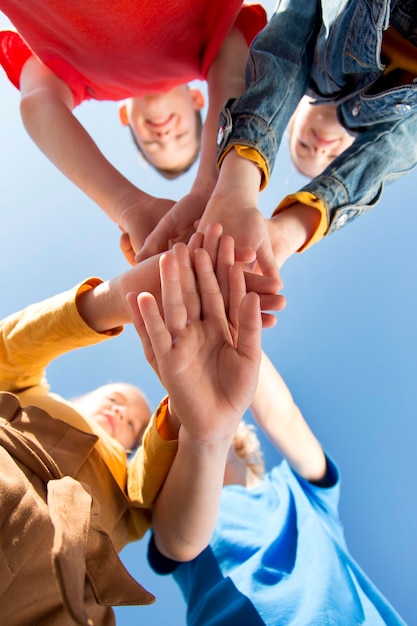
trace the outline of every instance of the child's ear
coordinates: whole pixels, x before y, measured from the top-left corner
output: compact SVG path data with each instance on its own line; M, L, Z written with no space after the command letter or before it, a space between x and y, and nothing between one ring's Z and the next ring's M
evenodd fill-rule
M200 90L196 89L190 89L189 92L193 101L195 109L196 110L201 110L204 106L204 98L203 94Z
M130 125L129 124L129 120L128 118L126 102L124 101L119 104L118 110L119 112L119 118L122 124L126 126Z

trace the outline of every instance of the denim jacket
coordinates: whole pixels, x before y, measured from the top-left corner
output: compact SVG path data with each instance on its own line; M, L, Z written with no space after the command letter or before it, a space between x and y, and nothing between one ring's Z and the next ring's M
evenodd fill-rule
M239 144L254 148L261 154L270 174L285 129L301 97L306 93L321 103L336 103L340 122L356 137L352 145L340 155L318 176L302 188L321 199L327 211L329 234L374 206L381 197L384 184L407 173L417 165L417 77L412 84L379 91L372 87L385 70L380 55L383 32L390 24L391 0L280 0L275 13L268 24L253 42L247 67L247 90L243 96L226 104L221 113L218 139L219 159L230 145ZM396 0L401 7L404 0Z

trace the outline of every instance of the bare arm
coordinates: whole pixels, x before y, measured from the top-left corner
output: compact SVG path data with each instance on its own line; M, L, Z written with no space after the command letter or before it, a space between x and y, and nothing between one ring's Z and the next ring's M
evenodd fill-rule
M152 293L162 311L159 266L160 255L156 255L141 262L125 272L109 280L99 284L94 289L81 293L77 299L77 307L82 318L94 331L102 333L132 321L130 308L126 302L126 295L131 292L137 293L148 292ZM274 326L274 318L266 311L280 311L285 305L285 299L275 294L281 284L271 279L255 275L246 275L247 291L253 291L259 294L262 312L264 327ZM212 240L213 226L208 232L206 239L208 246ZM231 265L234 258L228 261Z
M287 259L309 241L315 232L320 221L320 212L313 208L305 205L297 201L287 209L270 218L266 221L273 251L278 267L281 268Z
M73 97L70 88L47 67L33 56L24 65L20 79L21 95L21 113L24 124L30 136L42 151L68 178L91 198L108 216L112 220L130 234L135 246L140 239L141 244L158 219L172 206L173 201L155 199L134 186L106 159L90 136L72 113Z
M241 156L232 148L225 157L222 163L217 184L204 212L198 228L204 232L209 224L215 222L220 222L226 234L230 235L235 239L236 249L243 248L249 248L255 250L260 271L265 275L279 278L279 274L271 243L266 221L258 209L258 199L261 180L261 171L255 163Z
M276 448L289 463L294 470L304 478L312 482L319 482L326 476L326 462L324 453L321 446L309 427L299 409L294 402L293 398L287 386L276 369L263 351L258 386L251 407L252 412L256 421Z
M218 176L216 157L217 145L216 141L217 137L220 110L227 99L234 97L238 97L245 91L245 69L248 52L248 48L245 38L240 30L234 28L228 36L210 68L207 76L208 98L208 109L202 132L200 157L198 171L190 192L180 200L159 224L155 230L148 238L143 248L137 256L138 261L150 255L166 250L168 240L187 242L190 235L194 229L194 223L201 218L212 192L215 187ZM222 220L212 218L210 223Z
M252 293L245 296L241 302L238 334L235 345L230 334L222 295L208 253L200 248L190 254L190 250L181 244L174 247L174 255L164 255L161 260L162 299L164 308L164 321L160 316L153 297L149 294L140 294L136 302L129 296L134 316L135 326L142 340L147 358L170 394L169 410L180 422L178 452L154 507L153 524L158 549L167 556L178 561L189 560L198 555L208 544L216 521L227 456L237 425L252 398L256 384L260 354L261 321L258 297ZM193 277L192 261L194 263L198 286ZM232 275L230 289L234 289Z
M216 161L218 124L221 107L231 97L237 98L245 91L245 70L248 53L248 48L245 38L240 30L233 28L225 41L207 75L208 99L208 110L202 133L202 145L199 166L196 178L191 191L196 193L202 188L205 192L207 202L215 186L218 174Z
M132 322L131 310L126 301L127 293L149 291L155 294L156 299L160 303L159 260L159 256L154 256L139 264L128 271L98 285L94 289L81 293L77 299L77 307L80 315L83 319L94 331L102 333L123 325Z

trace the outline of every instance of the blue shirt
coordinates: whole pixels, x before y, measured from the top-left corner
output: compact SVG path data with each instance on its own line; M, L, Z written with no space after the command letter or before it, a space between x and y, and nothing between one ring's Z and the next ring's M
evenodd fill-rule
M209 547L198 557L191 562L178 564L174 572L174 577L182 591L188 606L187 626L256 626L260 625L277 626L282 624L300 626L404 625L403 621L357 565L348 552L337 510L339 497L340 481L337 467L328 459L330 487L324 488L312 485L293 472L285 461L265 477L258 486L249 490L236 484L223 488L219 518ZM156 547L150 549L150 564L161 571L154 559Z

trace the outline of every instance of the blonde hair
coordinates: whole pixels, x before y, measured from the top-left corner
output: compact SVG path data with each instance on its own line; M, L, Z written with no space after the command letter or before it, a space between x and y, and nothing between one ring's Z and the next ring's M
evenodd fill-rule
M265 467L260 442L256 434L254 426L242 420L239 424L233 440L233 446L237 455L243 460L245 464L254 474L260 478L262 478L265 473Z

